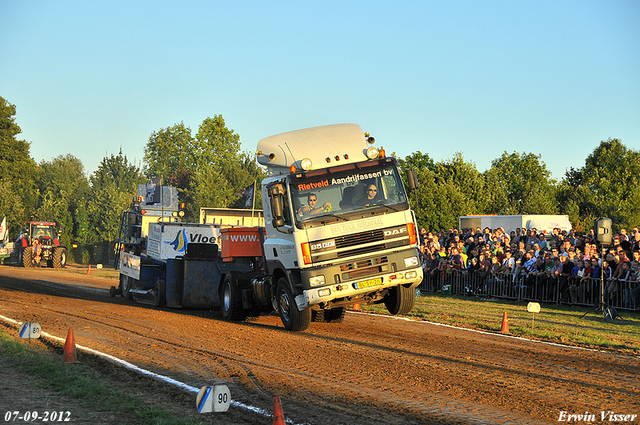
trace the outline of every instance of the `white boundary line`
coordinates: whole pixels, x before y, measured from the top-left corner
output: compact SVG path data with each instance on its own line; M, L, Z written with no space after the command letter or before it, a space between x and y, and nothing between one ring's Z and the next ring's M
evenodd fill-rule
M75 344L77 349L88 353L96 355L138 373L145 375L196 394L199 392L199 389L166 376L155 373L139 367L126 361L90 348ZM264 417L273 418L274 415L267 412L263 409L256 407L244 404L240 402L231 400L231 405L240 408L251 411ZM41 332L41 336L63 343L67 340L44 332ZM19 327L24 322L19 322L13 319L0 315L0 319L6 322L10 323ZM284 419L288 423L295 423L289 419Z

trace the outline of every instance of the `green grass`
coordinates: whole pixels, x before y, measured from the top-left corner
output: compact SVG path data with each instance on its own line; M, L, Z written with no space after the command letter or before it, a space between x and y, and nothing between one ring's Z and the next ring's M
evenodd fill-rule
M109 384L109 377L100 375L97 371L89 366L78 363L62 363L60 357L43 350L14 339L4 331L0 331L0 355L7 359L12 366L36 378L40 387L52 390L59 394L74 400L79 405L95 411L102 411L123 418L123 423L132 423L144 425L183 425L199 423L177 417L171 413L148 406L141 398L118 389Z
M640 314L634 312L618 311L623 318L612 321L605 320L601 311L585 308L551 304L542 304L540 313L535 314L527 312L527 304L507 301L490 301L467 297L435 294L426 294L416 299L415 308L407 315L413 319L493 332L501 332L503 313L507 313L510 334L525 338L606 350L621 351L636 354L640 353ZM383 304L362 307L364 311L379 313L387 313Z
M91 267L90 275L96 277L119 279L119 271L111 268L106 268L98 269L94 266ZM65 268L64 271L75 274L79 274L86 275L88 270L89 265L80 267L78 266Z

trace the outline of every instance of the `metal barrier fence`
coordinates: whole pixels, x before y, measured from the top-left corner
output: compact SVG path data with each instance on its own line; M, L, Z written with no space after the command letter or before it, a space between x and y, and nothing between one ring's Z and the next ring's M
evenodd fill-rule
M483 272L474 272L470 273L462 270L433 271L425 270L424 279L418 289L428 292L441 292L445 294L474 296L484 298L493 298L513 300L517 302L528 301L569 304L590 307L596 307L600 305L603 294L600 278L559 277L540 274L521 275L507 274L494 274ZM604 286L604 302L609 306L621 309L636 310L639 306L634 296L634 290L639 286L640 282L610 281Z

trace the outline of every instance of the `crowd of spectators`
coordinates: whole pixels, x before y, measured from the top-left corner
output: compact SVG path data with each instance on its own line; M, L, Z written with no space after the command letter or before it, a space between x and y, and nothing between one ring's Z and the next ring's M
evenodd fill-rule
M585 233L556 229L550 234L539 232L535 229L516 229L507 234L503 229L476 228L463 231L453 228L436 233L420 229L420 249L425 278L423 286L439 292L450 275L478 277L482 283L471 291L467 286L466 291L491 297L497 295L496 290L519 289L525 298L580 304L606 304L640 311L640 232L636 226L628 235L626 229L621 229L612 239L612 244L605 246L597 243L593 230Z

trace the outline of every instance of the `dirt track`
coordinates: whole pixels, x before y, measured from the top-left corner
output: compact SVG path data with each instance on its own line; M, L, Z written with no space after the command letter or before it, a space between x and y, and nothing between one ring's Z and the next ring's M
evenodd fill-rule
M0 265L0 314L17 320L39 322L46 332L63 337L71 327L77 343L123 359L142 367L177 379L197 388L217 380L227 382L234 400L272 412L274 396L282 397L286 417L297 423L324 424L450 424L485 423L489 424L558 422L561 410L571 414L594 413L599 420L601 410L625 414L640 414L640 364L637 357L548 345L513 338L379 316L349 313L342 324L312 324L307 331L298 333L285 332L277 315L263 316L250 322L232 323L222 321L218 312L156 309L109 296L108 289L116 281L44 269L36 270L24 281L25 269ZM228 422L270 423L268 419L233 405L227 414Z

